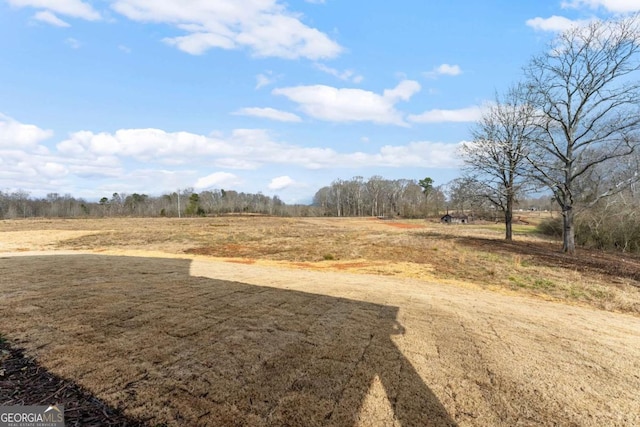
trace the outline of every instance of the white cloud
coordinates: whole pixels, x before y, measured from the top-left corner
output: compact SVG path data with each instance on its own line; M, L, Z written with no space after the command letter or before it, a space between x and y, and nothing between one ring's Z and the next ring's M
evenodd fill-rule
M297 115L292 113L279 110L272 108L266 108L250 107L248 108L243 108L235 112L234 114L239 115L250 116L264 118L284 122L300 122L301 118Z
M374 161L382 166L393 167L417 167L446 168L457 167L461 164L457 154L459 144L449 144L437 142L422 141L412 142L406 145L396 146L385 146L380 149L380 153L371 157L371 161Z
M640 0L573 0L569 1L562 1L562 8L577 8L588 7L592 9L603 8L608 11L614 13L627 13L640 11Z
M306 149L294 149L287 155L291 161L304 166L309 169L356 168L382 167L399 168L413 167L442 168L459 167L460 161L457 155L458 144L450 144L426 141L419 141L401 145L386 145L380 148L378 152L370 153L361 152L339 153L331 149L310 148Z
M19 148L34 147L41 142L50 138L54 133L50 130L45 130L31 124L23 124L7 116L0 113L0 148L5 148L12 149Z
M57 144L57 148L61 153L79 156L121 156L130 157L140 160L165 159L169 161L176 161L184 159L190 155L203 155L215 152L221 153L230 152L232 147L227 147L220 141L203 136L185 132L168 133L158 129L121 129L112 134L108 133L95 133L88 131L81 131L70 134L70 138Z
M383 93L383 97L394 102L401 101L408 101L412 96L420 91L421 87L419 83L415 81L409 80L402 80L396 87L392 89L385 89Z
M81 177L119 177L122 173L119 160L113 157L99 156L90 159L67 155L63 155L59 152L53 152L43 143L52 137L53 132L31 124L23 124L0 113L0 156L2 167L0 171L0 188L15 191L19 188L29 191L34 191L42 193L51 192L59 192L61 188L69 188L70 179Z
M230 157L231 158L219 158L213 161L214 166L224 169L251 170L254 170L260 168L260 163L256 161L247 160Z
M526 21L526 25L540 31L563 32L573 27L583 25L590 21L578 20L571 20L565 17L555 15L548 18L537 17Z
M268 189L271 190L276 191L284 189L294 184L295 182L293 179L288 176L281 176L272 179L268 186Z
M339 79L345 81L350 81L357 84L361 83L364 79L362 75L357 74L352 70L348 70L340 71L336 69L327 66L321 63L315 63L314 66L319 70L326 73L338 78Z
M462 74L462 68L458 65L452 65L444 63L439 66L428 72L424 73L425 76L429 78L436 78L443 75L452 76L456 76Z
M217 172L200 178L195 182L194 188L199 190L217 187L232 187L241 184L241 179L237 176L233 174L225 172Z
M607 13L620 14L631 13L640 11L640 0L570 0L561 2L561 7L565 9L580 9L584 8L597 9L604 9ZM561 32L568 30L574 27L580 27L585 26L592 22L597 18L587 19L577 19L573 20L562 16L554 15L547 18L537 17L527 20L526 24L536 30L542 31Z
M170 38L164 38L163 41L169 45L175 46L179 49L193 55L200 55L214 47L230 50L236 47L235 43L230 39L220 35L211 33L194 33L189 35Z
M454 122L472 122L480 119L482 112L481 107L475 106L465 108L452 110L438 109L433 109L417 115L410 115L408 118L409 121L419 123L431 123Z
M303 58L314 60L335 57L341 53L342 47L322 32L301 22L300 15L288 11L286 6L275 0L221 1L193 1L186 8L183 0L116 0L111 4L115 11L134 21L164 23L175 27L187 33L181 36L165 38L165 42L191 54L201 54L212 48L234 49L249 48L255 56L266 57L277 57L290 59Z
M257 169L266 164L292 165L309 169L315 169L382 166L391 167L416 166L422 164L435 167L451 167L454 163L450 144L427 142L414 142L407 145L386 145L376 153L353 152L349 153L339 153L333 149L320 147L306 147L274 141L267 131L256 129L236 129L231 134L212 137L185 132L170 133L159 129L123 129L112 133L95 133L88 131L80 131L71 134L69 139L58 143L56 147L60 157L74 159L77 163L95 165L100 158L109 168L119 164L118 159L142 160L147 163L182 164L190 167L209 166L231 169Z
M268 131L260 129L237 129L229 133L214 133L203 135L187 132L169 132L159 129L121 129L115 132L76 131L60 141L50 141L52 132L31 124L22 123L0 114L0 189L13 192L18 187L42 195L48 192L70 193L81 196L94 197L125 191L155 194L175 188L194 186L200 190L213 187L240 188L244 191L281 190L288 192L305 187L284 174L255 183L255 174L267 168L279 170L289 168L332 171L337 169L368 168L398 168L417 167L446 168L457 167L456 144L422 141L393 145L388 144L379 149L363 145L368 151L340 151L320 146L310 147L277 141ZM229 169L241 170L243 173L230 173ZM212 166L217 172L211 173Z
M118 49L123 52L127 54L130 54L132 51L132 49L125 45L118 45Z
M52 178L59 178L68 175L69 169L64 165L60 163L51 161L48 161L36 166L37 169L40 175L45 177Z
M56 15L49 11L41 11L34 14L33 18L36 20L47 23L54 26L61 27L68 27L71 25L57 17Z
M282 95L295 102L304 113L316 119L334 122L347 122L368 121L381 124L393 124L403 126L407 125L401 113L395 109L395 105L399 100L407 101L420 90L420 85L416 81L404 80L392 89L385 90L382 95L360 89L339 89L334 87L322 85L288 87L284 88L276 88L271 92L275 95Z
M9 4L16 7L30 7L39 9L43 9L52 13L56 13L61 15L93 21L98 20L101 18L100 14L88 3L78 0L8 0Z
M277 80L271 75L273 74L269 71L265 72L267 73L258 74L256 77L256 84L255 89L259 89L263 87L271 84L275 82Z

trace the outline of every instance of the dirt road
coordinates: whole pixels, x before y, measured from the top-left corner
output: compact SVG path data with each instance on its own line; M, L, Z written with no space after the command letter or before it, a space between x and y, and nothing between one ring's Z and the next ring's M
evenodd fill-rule
M79 383L110 404L155 425L251 425L420 426L424 425L497 426L561 425L590 426L640 426L640 318L527 298L416 280L330 272L318 272L219 262L200 257L189 259L168 258L165 254L119 252L123 257L74 252L54 255L34 252L0 254L0 334L25 349L51 371Z

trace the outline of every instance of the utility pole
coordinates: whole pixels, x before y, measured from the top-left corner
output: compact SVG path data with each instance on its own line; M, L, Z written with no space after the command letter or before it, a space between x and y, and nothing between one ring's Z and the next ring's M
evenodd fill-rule
M178 189L177 192L178 210L178 217L181 218L180 200L180 189Z

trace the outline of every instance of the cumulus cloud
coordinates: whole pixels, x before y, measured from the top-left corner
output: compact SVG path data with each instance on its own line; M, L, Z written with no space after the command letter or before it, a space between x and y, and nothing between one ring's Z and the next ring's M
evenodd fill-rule
M241 179L237 176L233 174L225 172L215 172L215 173L199 178L193 187L200 190L204 189L218 187L216 188L228 187L232 187L241 184Z
M36 167L40 175L45 177L52 178L59 178L68 175L69 171L68 167L63 164L57 162L51 161L47 161L42 164L36 165Z
M54 14L64 15L70 17L83 19L91 21L99 20L101 16L89 3L78 0L7 0L9 4L15 7L28 7L40 9L49 12L49 18L53 17L56 18Z
M57 17L56 15L49 11L41 11L34 14L33 18L36 20L47 23L54 26L61 27L68 27L71 25Z
M12 118L0 113L0 148L19 148L34 147L41 142L50 138L54 133L50 130L44 130L33 124L24 124L17 121Z
M208 136L185 132L168 132L158 129L123 129L112 133L95 133L88 131L80 131L71 134L69 138L57 144L56 148L61 155L81 162L84 158L88 164L93 164L98 158L107 159L127 159L142 160L148 163L181 164L197 167L199 165L215 165L222 168L255 169L268 164L293 165L309 169L320 169L340 167L374 167L378 166L397 167L423 165L437 167L451 167L456 164L453 160L451 144L428 142L413 142L406 145L385 145L378 152L368 153L358 151L342 153L330 148L318 147L307 147L276 141L267 131L258 129L236 129L228 135Z
M568 1L563 1L561 5L564 8L578 8L587 7L593 9L602 8L612 13L628 13L640 11L640 0L572 0Z
M594 10L601 9L608 13L615 14L621 14L632 13L640 11L640 0L568 0L561 3L562 8L567 9L579 9L588 8ZM595 19L572 20L563 16L554 15L547 18L537 17L527 20L526 24L536 30L554 32L562 32L574 27L587 25Z
M236 47L235 43L230 39L213 33L195 33L184 36L180 36L171 38L164 38L163 41L169 45L172 45L185 52L194 55L200 55L204 53L208 50L214 47L230 50Z
M425 76L429 78L436 78L443 75L450 76L456 76L462 74L462 68L458 65L452 65L444 63L439 66L428 72L424 73Z
M57 144L57 148L61 153L73 155L108 156L116 155L130 157L140 160L148 160L156 158L176 159L191 155L202 155L214 152L223 153L232 147L225 146L223 142L200 135L184 132L169 133L159 129L123 129L117 131L113 134L109 133L94 133L90 131L80 131L72 133L69 138Z
M219 158L215 159L213 163L215 167L226 169L249 170L254 170L259 168L261 164L256 161L242 159L230 157L228 158Z
M280 177L273 178L269 184L268 189L275 191L281 190L286 188L289 187L295 183L293 179L288 176L278 176Z
M482 112L481 107L475 106L459 109L437 109L429 110L417 115L410 115L408 118L409 121L417 123L431 123L454 122L473 122L480 119Z
M322 32L303 23L299 14L288 11L285 5L275 0L260 1L256 0L244 1L210 1L192 2L186 8L183 0L114 0L111 7L120 14L134 21L163 23L184 31L184 35L165 38L165 42L191 54L199 55L213 48L231 49L248 48L255 56L266 57L277 57L289 59L306 58L313 60L335 57L341 53L342 47Z
M382 95L360 89L345 88L341 89L329 86L319 85L276 88L271 92L275 95L281 95L298 104L300 110L311 117L324 121L337 122L350 122L367 121L382 124L391 124L403 126L407 125L401 113L395 109L395 104L400 101L407 101L416 93L420 91L419 83L409 80L403 80L395 88L385 90Z
M236 115L250 116L269 119L284 122L300 122L301 118L297 115L292 113L279 110L272 108L266 108L251 107L247 108L243 108L235 112Z
M542 31L561 32L565 31L573 27L583 25L589 22L584 20L572 20L565 17L553 15L553 16L546 18L537 17L526 21L526 25L536 30Z
M383 94L383 98L391 101L395 103L401 100L404 101L408 101L413 95L417 93L421 90L421 86L418 82L410 80L402 80L396 87L392 89L388 89L384 90Z
M326 34L303 23L301 14L289 11L287 5L277 0L238 0L192 1L187 4L182 0L107 0L112 9L130 20L146 23L160 23L168 25L184 33L181 35L163 38L164 42L190 54L199 55L212 48L233 49L247 48L257 57L276 57L289 59L306 58L313 60L334 58L342 52L343 48ZM93 8L89 2L78 0L7 0L10 5L20 8L27 7L39 9L33 18L60 27L69 26L58 15L94 21L101 19L100 13Z
M387 144L378 149L370 145L366 151L342 151L320 146L307 146L279 141L269 132L261 129L237 129L230 132L205 135L188 132L168 132L161 129L123 129L113 132L76 131L59 141L51 141L52 132L31 124L25 124L0 114L0 188L12 191L19 182L21 188L43 194L50 192L67 192L84 195L130 191L152 193L180 187L193 186L198 189L245 186L253 170L290 167L312 170L324 170L385 167L394 168L416 167L443 168L457 167L459 161L455 154L457 145L438 142L416 141L405 144ZM301 187L289 176L281 175L263 182L264 190L289 190ZM231 169L246 171L241 173L230 173Z
M66 155L50 150L45 144L53 135L52 131L43 129L35 125L22 123L5 115L0 114L0 178L0 188L14 191L20 188L28 191L51 192L58 192L68 184L73 177L120 176L122 172L119 160L114 157L96 156L88 161L86 158Z

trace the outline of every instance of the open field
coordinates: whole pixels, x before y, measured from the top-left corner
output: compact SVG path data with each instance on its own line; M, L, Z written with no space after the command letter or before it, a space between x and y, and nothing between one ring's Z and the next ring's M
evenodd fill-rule
M558 244L535 237L528 226L518 226L515 244L501 242L501 229L492 224L448 226L420 221L383 221L367 219L300 219L224 217L195 219L37 220L0 222L0 334L13 347L20 347L46 370L88 390L118 414L150 425L385 426L640 425L640 288L640 261L634 257L583 251L573 260L558 252ZM19 393L0 376L0 404L17 401ZM63 398L64 391L53 390L49 399Z

